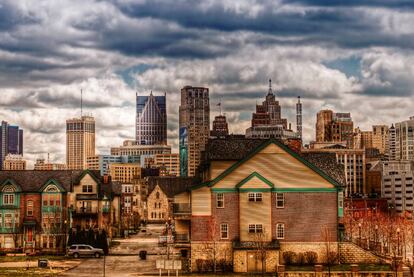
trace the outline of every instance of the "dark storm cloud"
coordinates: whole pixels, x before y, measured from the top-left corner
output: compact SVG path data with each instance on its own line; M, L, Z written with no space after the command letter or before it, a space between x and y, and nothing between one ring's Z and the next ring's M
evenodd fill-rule
M298 3L306 5L315 6L341 7L344 6L371 7L375 7L400 8L414 8L414 2L410 0L284 0L283 3Z
M34 16L29 14L24 14L22 13L14 6L12 1L5 0L0 2L0 31L5 30L11 30L20 25L31 24L35 23L40 21Z

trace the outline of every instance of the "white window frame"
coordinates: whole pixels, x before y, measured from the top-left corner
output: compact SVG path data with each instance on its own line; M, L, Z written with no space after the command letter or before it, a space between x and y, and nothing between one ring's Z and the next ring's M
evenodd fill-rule
M285 206L285 197L284 193L276 193L276 207L279 208L284 208ZM282 204L280 207L279 202L280 200L282 203ZM279 199L279 196L283 197L281 198L283 199Z
M33 200L29 200L27 201L26 214L27 216L32 217L34 213L34 202Z
M220 227L220 238L223 239L228 239L229 237L229 231L228 224L221 224ZM225 233L225 236L222 235Z
M217 193L216 196L216 208L224 208L224 193ZM220 204L221 202L221 206Z
M15 203L15 194L13 193L7 193L3 195L3 205L14 205Z
M284 239L285 237L285 227L284 223L277 223L276 226L276 239ZM278 229L281 228L283 229Z
M248 230L249 234L262 233L263 233L263 224L248 224Z
M5 214L4 215L4 227L7 228L13 228L13 214L11 213L7 213ZM6 218L7 219L10 218L10 222L7 222ZM6 224L10 223L10 225L9 226Z
M263 194L260 192L249 192L248 195L248 201L251 202L262 202L263 200Z

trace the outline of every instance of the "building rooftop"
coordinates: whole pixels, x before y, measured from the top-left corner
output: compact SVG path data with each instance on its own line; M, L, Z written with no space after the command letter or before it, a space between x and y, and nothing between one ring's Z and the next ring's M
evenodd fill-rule
M148 194L150 194L154 189L157 185L158 185L165 194L170 198L174 197L174 195L187 191L195 182L195 178L189 177L148 177Z

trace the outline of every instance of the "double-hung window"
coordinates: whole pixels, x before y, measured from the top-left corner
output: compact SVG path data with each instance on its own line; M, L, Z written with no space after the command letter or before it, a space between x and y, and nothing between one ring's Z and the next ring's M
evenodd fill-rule
M220 227L220 233L221 239L228 239L228 224L221 224Z
M276 193L276 207L279 208L284 208L284 201L285 203L284 194L282 193Z
M258 192L251 192L249 193L248 194L248 198L249 202L261 202L263 197L262 198L262 193Z
M3 197L3 205L14 205L14 194L4 194Z
M263 225L261 224L249 224L249 233L263 233Z
M285 227L283 223L278 223L276 226L276 238L279 239L284 239L285 233Z
M216 198L216 207L219 208L224 208L224 194L222 193L217 193Z
M33 216L33 200L28 200L27 203L27 210L26 215L29 216Z

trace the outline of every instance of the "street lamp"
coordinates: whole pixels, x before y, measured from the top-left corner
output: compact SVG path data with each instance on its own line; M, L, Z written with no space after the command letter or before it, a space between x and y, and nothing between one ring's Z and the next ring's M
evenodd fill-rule
M361 232L362 224L360 223L358 223L359 233L359 244L360 246L362 241Z
M375 245L375 250L378 251L378 225L375 225L375 235L374 239Z

